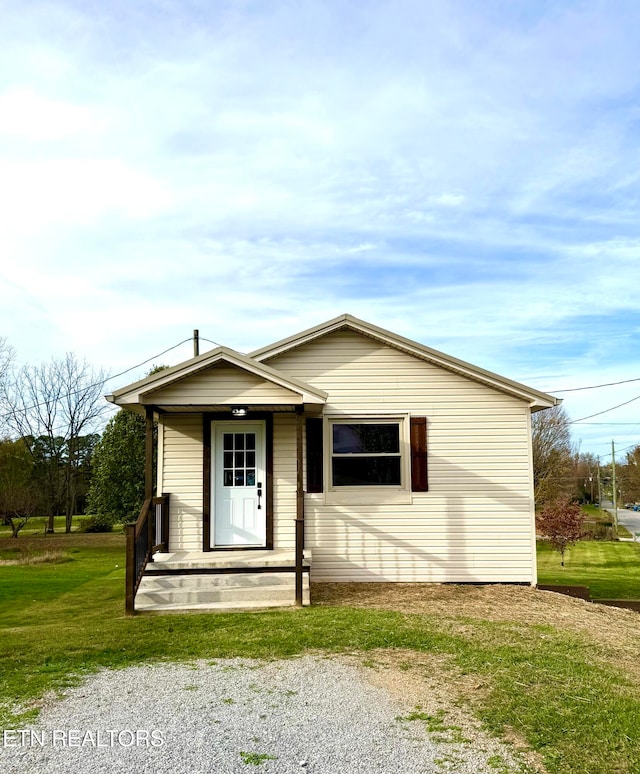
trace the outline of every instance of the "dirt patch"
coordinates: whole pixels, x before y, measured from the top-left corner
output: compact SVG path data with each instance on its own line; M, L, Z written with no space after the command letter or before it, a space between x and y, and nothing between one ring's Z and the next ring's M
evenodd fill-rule
M32 554L25 552L21 552L14 558L0 560L0 566L13 565L27 565L50 564L60 564L69 561L69 557L65 555L62 551L49 551L51 550L40 553Z
M550 592L541 591L527 586L491 585L482 586L445 584L360 583L313 583L311 592L313 604L379 608L411 614L421 614L453 620L462 625L464 619L547 626L581 635L607 653L607 661L626 671L635 681L639 681L637 666L640 660L640 615L635 612L600 605Z
M16 539L9 537L0 537L0 551L14 551L30 552L63 551L69 548L84 547L125 546L125 538L123 534L115 533L82 533L74 532L67 534L62 532L48 535L21 535Z
M411 707L432 719L432 723L441 729L438 734L442 743L449 744L454 751L456 743L471 744L488 757L504 761L510 770L519 770L518 759L526 763L529 771L546 772L540 756L529 748L522 739L512 733L507 740L509 748L501 740L487 734L478 720L465 708L470 697L478 701L489 686L476 676L463 674L455 665L451 657L443 654L419 653L394 649L381 649L362 653L356 653L331 657L363 668L366 679L373 684L384 689L404 706ZM514 750L518 758L512 757Z

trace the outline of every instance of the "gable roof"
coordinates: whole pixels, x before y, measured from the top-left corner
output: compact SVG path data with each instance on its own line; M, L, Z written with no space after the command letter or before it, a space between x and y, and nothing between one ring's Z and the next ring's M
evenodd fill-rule
M216 348L177 365L155 373L143 379L119 389L106 396L107 400L118 405L143 404L152 393L176 383L218 364L224 363L252 374L298 395L302 403L323 404L328 396L325 392L298 379L283 374L268 366L227 347L220 346Z
M528 401L530 406L534 411L557 405L563 401L548 394L476 366L357 318L348 314L344 314L252 352L248 357L259 362L263 362L327 335L342 330L351 330L394 348L503 392Z

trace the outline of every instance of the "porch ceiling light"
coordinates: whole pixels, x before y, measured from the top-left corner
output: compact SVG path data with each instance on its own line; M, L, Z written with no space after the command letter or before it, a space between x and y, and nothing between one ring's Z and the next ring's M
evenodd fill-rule
M247 416L248 412L248 406L231 406L231 412L234 417L243 417Z

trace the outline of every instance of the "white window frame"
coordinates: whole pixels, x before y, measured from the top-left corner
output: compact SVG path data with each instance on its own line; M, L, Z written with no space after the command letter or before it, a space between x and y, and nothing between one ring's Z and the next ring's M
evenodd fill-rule
M350 413L324 415L324 456L325 504L357 504L370 505L388 503L411 503L411 458L410 435L410 417L409 413L387 412L366 413L348 412ZM400 485L371 485L333 486L333 424L397 424L399 428L400 458ZM380 453L380 457L389 455Z

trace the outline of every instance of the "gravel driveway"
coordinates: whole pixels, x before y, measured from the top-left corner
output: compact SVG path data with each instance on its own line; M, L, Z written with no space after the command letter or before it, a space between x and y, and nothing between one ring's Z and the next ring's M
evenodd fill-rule
M69 772L118 773L222 774L256 772L287 774L414 774L418 772L512 772L520 770L504 747L475 731L448 726L439 714L417 708L408 696L401 699L372 676L376 671L342 659L307 656L288 660L268 662L236 659L132 667L118 671L106 670L88 678L81 686L68 690L64 698L47 703L33 727L6 732L0 751L0 771L21 774Z

